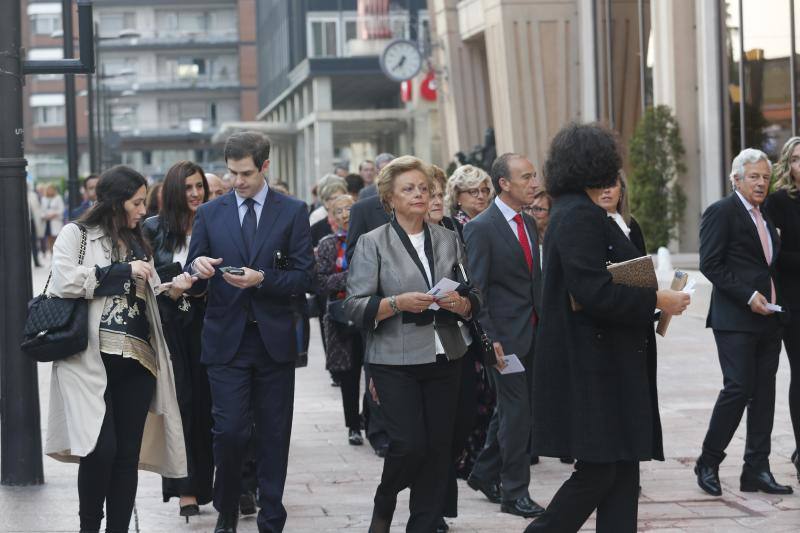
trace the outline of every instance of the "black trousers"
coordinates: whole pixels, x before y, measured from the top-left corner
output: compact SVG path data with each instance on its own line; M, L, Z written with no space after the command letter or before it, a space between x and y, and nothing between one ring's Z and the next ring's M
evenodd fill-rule
M572 533L578 531L596 508L597 512L596 533L633 533L637 532L639 472L639 462L589 463L578 460L572 475L555 494L546 511L525 529L525 533Z
M107 388L104 396L106 411L95 448L91 453L81 459L78 472L80 530L99 531L105 505L107 514L106 531L110 533L127 532L135 500L138 483L138 465L145 421L155 387L155 377L136 360L116 355L101 354L107 377Z
M796 449L800 449L800 309L793 312L791 322L783 330L783 339L789 361L791 374L789 390L789 404L790 414L795 440Z
M374 514L381 518L390 518L394 513L398 492L410 487L410 517L405 530L410 533L432 533L442 515L451 455L454 419L458 395L461 363L461 359L428 364L403 366L383 365L369 365L383 413L390 442L380 482L374 498Z
M339 379L345 422L346 427L351 430L361 431L361 420L359 410L360 387L363 352L361 336L356 334L353 339L353 348L352 353L353 363L350 369L331 373Z
M745 409L747 409L747 432L744 458L745 466L758 471L769 469L769 461L775 402L775 378L778 367L781 341L781 330L776 317L774 327L759 333L722 331L714 330L724 385L715 404L705 439L701 458L708 466L717 467L725 457L725 450L738 427Z
M240 495L242 491L242 466L254 427L259 503L260 510L257 519L259 531L276 532L283 530L287 514L282 502L287 470L293 411L295 362L279 363L270 359L262 341L257 326L246 326L236 357L225 365L209 365L207 369L211 389L214 425L213 432L214 438L213 445L216 470L213 504L219 512L230 513L238 512Z
M477 417L477 388L478 374L475 366L477 343L473 342L462 359L460 378L460 386L454 426L452 455L448 474L447 487L443 516L448 517L457 517L458 503L457 465L465 449L467 439L474 429Z
M530 353L520 359L527 371L519 373L502 375L495 367L488 370L497 396L497 404L488 429L486 442L473 467L471 475L480 480L489 483L500 480L503 500L512 501L529 495L530 469L530 456L529 447L532 428L532 377L533 347Z

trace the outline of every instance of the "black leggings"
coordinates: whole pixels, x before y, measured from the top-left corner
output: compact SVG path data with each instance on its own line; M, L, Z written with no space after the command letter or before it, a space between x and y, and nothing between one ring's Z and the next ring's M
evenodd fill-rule
M783 333L783 338L790 366L789 406L792 425L794 433L796 449L800 449L800 310L793 312L793 317L790 324L785 327Z
M127 532L136 495L138 480L138 465L145 421L155 387L155 377L136 360L116 355L101 354L107 376L107 386L105 396L106 412L95 448L90 454L81 459L78 474L79 510L81 531L98 532L103 516L103 504L105 503L107 515L106 531L110 533Z
M344 371L332 372L332 375L339 378L346 427L351 430L360 431L361 427L361 420L359 410L361 372L363 355L363 348L360 335L356 334L352 342L352 365L350 369Z

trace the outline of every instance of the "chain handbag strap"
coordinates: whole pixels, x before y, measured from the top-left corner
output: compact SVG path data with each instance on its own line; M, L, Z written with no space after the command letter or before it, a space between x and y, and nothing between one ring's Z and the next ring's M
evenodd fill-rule
M80 246L79 255L78 265L82 265L84 260L87 242L87 231L85 227L79 224L76 224L81 231L81 242ZM42 295L46 296L48 287L52 277L52 267L42 293Z

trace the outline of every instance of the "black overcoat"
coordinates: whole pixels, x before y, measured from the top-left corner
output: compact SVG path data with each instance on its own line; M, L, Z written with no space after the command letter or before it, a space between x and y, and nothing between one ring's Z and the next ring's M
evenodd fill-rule
M554 203L544 245L542 310L534 360L533 381L533 454L556 457L570 456L590 462L637 461L663 458L657 400L653 361L648 363L648 339L651 335L656 301L656 290L615 285L606 267L607 261L617 262L643 255L631 242L585 194L569 194L558 197ZM571 311L570 294L583 306L580 312Z

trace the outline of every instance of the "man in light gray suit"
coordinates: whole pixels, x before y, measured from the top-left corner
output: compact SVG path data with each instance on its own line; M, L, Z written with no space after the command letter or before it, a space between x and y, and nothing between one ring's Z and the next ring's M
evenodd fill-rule
M530 373L534 352L534 340L541 294L541 273L536 223L521 209L533 202L537 184L536 172L532 163L521 154L507 153L497 158L491 167L491 178L497 194L494 202L482 213L465 225L464 232L473 285L483 294L484 304L477 318L494 344L499 366L488 370L497 395L497 405L489 427L485 446L477 459L468 482L469 486L484 493L490 501L501 504L501 511L529 518L542 513L544 509L531 499L529 494L530 468L529 442L532 414ZM516 354L526 369L524 373L500 374L502 355Z

